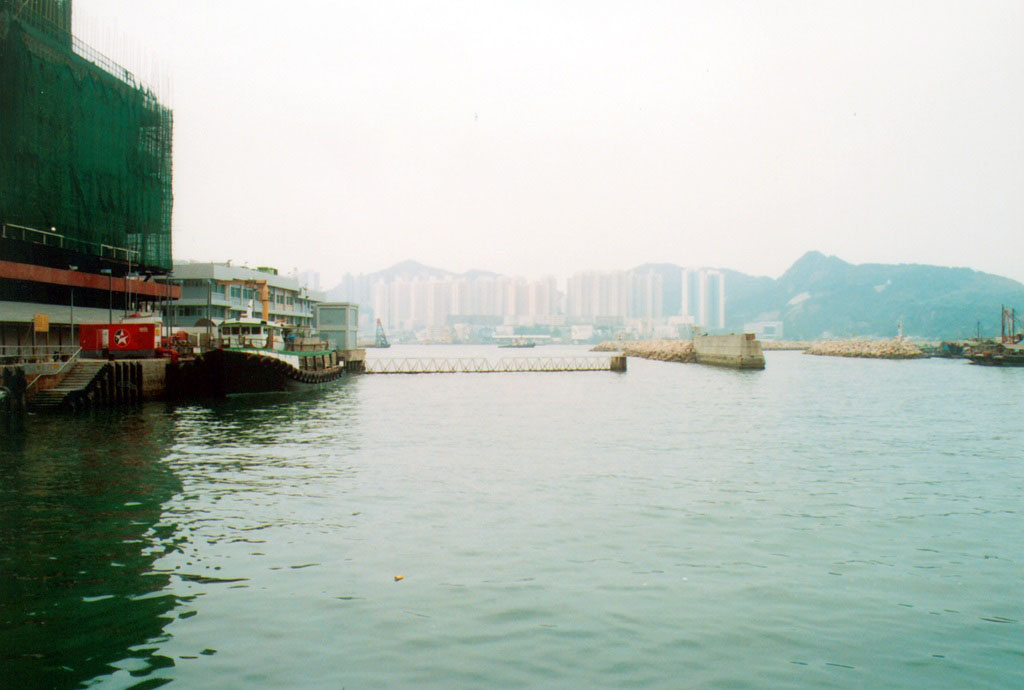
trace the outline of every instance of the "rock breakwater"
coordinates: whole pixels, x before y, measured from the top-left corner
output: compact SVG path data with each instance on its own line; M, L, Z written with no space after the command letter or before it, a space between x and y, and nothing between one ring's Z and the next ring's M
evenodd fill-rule
M688 363L696 363L696 355L692 340L650 340L648 341L605 341L595 346L591 351L608 352L621 352L625 355L663 361L670 361Z
M812 341L796 341L774 340L762 340L761 345L762 351L799 351L806 350L814 344Z
M929 356L918 346L908 342L899 340L870 341L850 340L832 340L813 343L803 354L830 356L892 359L910 359L925 358Z

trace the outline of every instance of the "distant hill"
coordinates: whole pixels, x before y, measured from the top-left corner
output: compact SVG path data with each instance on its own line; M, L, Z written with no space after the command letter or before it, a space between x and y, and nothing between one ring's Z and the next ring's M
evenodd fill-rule
M974 336L980 320L982 334L999 333L999 305L1024 305L1024 285L1010 279L965 268L952 268L913 264L850 264L836 257L813 251L804 255L777 280L755 279L739 274L727 276L727 326L739 330L748 322L778 320L783 322L785 337L791 339L814 339L822 337L895 336L901 322L905 335L929 338L953 338Z
M825 337L893 337L902 323L905 335L934 339L964 338L974 336L980 322L982 335L999 334L999 306L1024 308L1024 284L1010 279L965 268L954 268L912 264L853 264L812 250L795 262L778 280L724 269L726 289L726 330L741 331L746 324L759 321L783 321L784 338L813 340ZM469 271L461 275L408 260L374 273L355 276L350 275L327 293L330 300L359 302L363 315L372 313L372 286L379 281L389 282L395 278L496 277L500 274L484 271ZM639 273L655 272L662 277L664 314L669 315L680 313L682 266L666 263L648 263L631 269Z

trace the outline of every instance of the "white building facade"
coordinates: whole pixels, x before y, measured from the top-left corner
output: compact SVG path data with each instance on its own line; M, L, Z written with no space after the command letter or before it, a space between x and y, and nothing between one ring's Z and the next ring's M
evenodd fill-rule
M267 267L252 268L221 263L175 262L173 272L166 280L181 286L181 298L169 306L164 324L188 327L243 316L251 307L254 317L262 314L262 288L265 283L267 289L269 321L298 327L313 328L315 319L315 304L325 301L324 294L304 287L293 277L279 275L275 269Z

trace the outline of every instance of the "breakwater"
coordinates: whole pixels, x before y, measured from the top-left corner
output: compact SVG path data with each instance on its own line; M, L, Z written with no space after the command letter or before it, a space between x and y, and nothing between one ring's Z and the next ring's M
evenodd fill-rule
M891 359L915 359L929 357L926 353L918 346L903 340L895 339L882 341L872 340L837 340L817 342L805 350L804 354L827 356Z
M648 340L646 341L605 341L595 346L591 351L606 352L622 352L624 355L662 361L668 361L688 363L696 362L696 354L692 340Z
M593 351L621 351L625 355L657 360L690 363L697 363L748 369L763 369L765 365L764 356L759 343L751 334L730 334L728 335L705 335L692 340L605 341L594 347Z
M813 345L814 341L799 341L777 340L761 340L761 347L763 351L802 351L807 349Z
M752 333L746 334L706 335L698 337L693 340L697 363L744 369L765 369L765 361L761 346Z

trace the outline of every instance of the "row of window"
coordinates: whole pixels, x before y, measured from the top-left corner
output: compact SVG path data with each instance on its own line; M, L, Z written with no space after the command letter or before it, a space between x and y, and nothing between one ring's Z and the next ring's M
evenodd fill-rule
M257 291L249 288L244 288L237 286L230 287L230 297L235 299L254 300L258 299ZM285 293L277 293L271 291L270 296L270 300L277 304L292 306L296 303L296 299L292 296ZM301 305L304 300L297 300ZM222 295L224 290L221 290Z
M201 306L174 306L173 313L177 316L200 316L205 317L208 315L213 318L224 318L226 309L222 307L211 307L208 312L206 305Z
M238 299L253 300L259 299L257 289L235 285L229 286L219 283L196 279L181 280L182 286L186 288L202 288L216 294L223 295ZM269 292L270 300L276 304L293 305L297 301L294 295L287 292L271 288ZM301 305L304 300L298 300Z
M287 316L282 319L275 319L275 321L283 322L285 325L292 326L308 326L312 325L312 318L308 317L304 318L300 317ZM237 310L232 310L229 315L230 318L241 318L244 316L244 312Z
M208 317L213 319L240 318L246 313L236 309L230 309L220 306L213 306L208 309L206 305L191 306L175 305L172 310L175 317ZM282 320L288 325L298 325L309 326L312 322L311 317L285 315Z
M227 335L263 335L263 328L259 326L235 326L233 327L226 327L222 329L222 334Z

